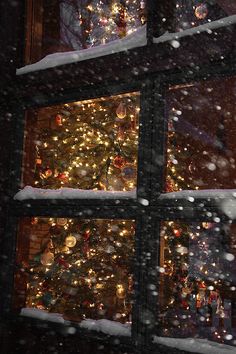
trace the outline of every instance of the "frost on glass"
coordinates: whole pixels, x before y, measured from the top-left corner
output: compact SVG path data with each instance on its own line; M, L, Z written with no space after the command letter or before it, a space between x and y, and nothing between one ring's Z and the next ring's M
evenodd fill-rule
M159 319L163 335L177 337L195 337L206 338L235 345L236 341L236 255L235 224L230 223L210 222L189 223L168 221L162 223L161 234L160 273L160 308Z
M165 190L168 192L192 189L234 189L236 184L235 166L236 156L235 104L236 86L236 80L233 76L233 78L176 85L169 88L166 102L167 110L168 129L166 183Z
M175 31L182 31L189 28L194 27L227 17L236 14L236 5L233 1L229 0L178 0L176 4L175 27Z
M42 108L27 113L27 120L25 136L25 147L23 175L23 184L41 188L56 189L62 187L68 187L88 190L131 191L136 187L137 173L138 134L139 98L139 92L84 101L75 102Z
M28 26L26 56L27 64L40 60L46 55L58 52L66 52L82 50L105 44L117 39L121 39L134 32L140 27L146 23L146 5L145 0L58 0L49 3L45 2L43 5L37 4L33 7L33 12L28 10Z
M131 316L133 281L131 268L133 253L135 226L133 220L83 220L63 218L47 218L36 217L22 219L18 231L17 262L17 271L15 275L15 307L35 309L63 315L64 320L80 321L87 318L96 319L107 319L127 323L131 321Z

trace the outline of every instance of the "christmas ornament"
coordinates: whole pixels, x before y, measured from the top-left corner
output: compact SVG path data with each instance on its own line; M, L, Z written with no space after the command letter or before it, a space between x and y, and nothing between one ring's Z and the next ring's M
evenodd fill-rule
M126 180L132 180L136 178L137 172L136 168L131 164L128 164L123 167L121 173L122 171L122 177Z
M69 267L69 263L65 261L65 259L61 257L60 257L57 259L57 263L62 266L66 268L67 270Z
M56 221L57 225L61 226L65 226L67 223L67 219L65 218L57 218Z
M42 304L47 307L48 306L52 303L53 299L52 294L48 292L46 292L42 297Z
M38 223L38 218L36 217L32 217L31 220L31 224L34 225Z
M201 20L206 18L208 14L208 9L207 4L200 4L200 5L196 7L195 11L195 15L197 19Z
M123 119L126 117L126 112L127 114L126 107L122 102L118 105L118 106L116 110L116 114L118 118Z
M45 170L44 174L45 178L47 178L51 177L53 173L52 170L48 168L48 169Z
M86 230L84 234L83 235L84 241L88 241L88 240L90 237L90 230Z
M59 114L57 114L55 118L55 121L58 126L62 126L62 116Z
M59 173L57 176L58 179L62 181L67 181L68 179L68 177L66 173Z
M47 266L52 265L54 261L54 254L52 252L48 251L46 251L46 252L42 254L40 260L42 264L42 265Z
M65 241L65 245L70 248L73 248L76 244L77 240L76 239L73 235L70 235L66 237Z
M183 230L179 229L174 229L173 231L175 236L178 237L182 236L181 235L181 231Z
M119 156L119 155L115 157L113 161L113 164L116 168L121 169L123 167L125 163L125 159L121 156Z
M41 165L42 163L42 159L40 158L36 158L35 162L37 166L38 165Z
M68 253L70 250L70 248L66 246L64 246L61 248L61 252L64 253Z
M125 297L125 290L123 285L122 284L118 284L116 288L117 288L116 293L117 298L122 299L126 298Z

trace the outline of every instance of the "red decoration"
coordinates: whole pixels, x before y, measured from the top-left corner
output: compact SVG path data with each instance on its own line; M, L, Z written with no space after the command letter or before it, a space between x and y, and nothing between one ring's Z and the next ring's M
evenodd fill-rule
M64 173L59 173L57 177L59 180L64 181L68 180L68 176Z
M64 259L60 257L60 258L57 259L57 263L62 266L64 266L67 270L69 267L69 263L64 260L66 259Z
M42 159L40 158L36 158L35 162L37 166L38 165L41 165L42 163Z
M57 114L55 118L55 121L58 126L62 126L62 116L59 114Z
M84 234L83 235L84 241L87 242L90 237L90 230L86 230Z
M38 218L36 217L32 217L31 220L31 224L34 225L38 223Z
M51 177L53 173L51 169L47 168L49 169L45 169L47 170L44 172L45 177L47 178Z
M113 161L113 165L117 168L119 168L119 169L123 167L125 163L125 159L121 156L120 157L119 155L115 157Z
M182 236L181 235L181 230L179 229L174 229L173 231L175 236L178 237Z

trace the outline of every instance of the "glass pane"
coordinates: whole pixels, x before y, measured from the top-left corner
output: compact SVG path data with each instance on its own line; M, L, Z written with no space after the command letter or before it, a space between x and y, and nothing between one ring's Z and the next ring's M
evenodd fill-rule
M192 83L184 85L178 85L170 87L167 96L168 136L167 156L166 189L167 192L176 191L186 189L231 189L235 188L236 182L235 167L236 155L236 136L235 123L236 109L235 111L236 77L225 79Z
M132 294L133 286L131 267L133 254L135 227L134 220L84 220L61 218L45 218L35 217L33 218L25 218L21 221L18 232L17 263L19 270L16 274L15 279L16 298L15 303L15 308L31 308L44 311L53 314L58 313L62 315L64 320L80 321L86 318L98 319L104 318L126 323L131 321ZM36 312L40 317L40 311Z
M86 49L105 44L112 41L123 38L131 34L146 22L146 17L145 0L78 0L72 1L70 0L52 1L48 3L41 0L31 6L32 0L28 0L28 21L27 30L28 46L32 45L31 49L26 47L26 59L27 63L36 61L42 58L46 55L57 52L63 52Z
M122 95L77 102L42 108L27 113L27 119L25 139L25 153L23 173L23 184L43 188L55 189L62 187L69 187L90 190L128 191L136 188L137 172L138 132L138 122L140 99L139 93L130 93Z
M236 344L236 241L235 236L236 224L215 222L211 223L207 222L198 223L176 222L162 222L161 235L160 275L161 279L160 292L160 310L159 319L163 335L170 336L207 338L221 342L225 342L232 345Z
M194 27L229 16L236 14L236 5L234 1L228 0L215 0L211 1L203 0L178 0L176 6L176 31L182 31L189 28Z

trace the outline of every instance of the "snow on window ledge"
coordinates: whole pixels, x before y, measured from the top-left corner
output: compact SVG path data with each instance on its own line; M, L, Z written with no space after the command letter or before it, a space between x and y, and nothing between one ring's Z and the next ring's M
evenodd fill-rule
M51 189L44 189L36 188L29 186L25 186L23 190L19 191L14 197L14 201L15 200L21 201L30 199L39 200L45 199L47 200L56 199L60 199L64 200L69 199L122 199L127 198L136 199L136 189L129 191L119 191L87 190L75 189L71 188Z
M165 193L160 194L159 199L159 200L174 199L189 199L189 197L191 197L195 199L200 199L202 198L207 199L211 198L218 199L235 199L236 202L236 189L211 189L209 190L185 190L173 192Z
M117 322L105 319L95 320L90 319L86 319L77 324L81 328L82 328L99 332L110 335L118 336L122 336L131 337L131 324L124 324ZM70 321L64 320L63 315L56 313L48 313L47 311L34 308L22 308L20 315L26 317L35 318L46 321L65 324L65 325L70 323ZM73 327L75 324L73 322Z
M232 15L232 16L225 17L221 19L217 20L201 25L192 28L177 32L173 33L165 32L162 36L155 38L153 38L153 43L162 43L170 41L175 41L179 39L184 37L189 36L203 32L206 32L210 34L212 33L212 30L228 26L236 23L236 15ZM179 47L178 43L173 42L173 47L177 48Z
M82 61L103 56L129 50L133 48L145 46L147 44L146 31L146 24L122 39L118 39L108 43L86 49L76 51L55 53L48 55L41 60L33 64L27 65L23 67L16 70L16 74L19 75L24 74L35 71L42 70L58 66Z
M154 336L154 343L163 345L181 350L188 352L206 354L235 354L236 352L236 347L231 346L231 345L222 344L207 340L208 339L190 338L180 338L160 337Z

